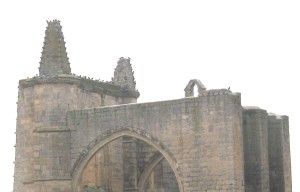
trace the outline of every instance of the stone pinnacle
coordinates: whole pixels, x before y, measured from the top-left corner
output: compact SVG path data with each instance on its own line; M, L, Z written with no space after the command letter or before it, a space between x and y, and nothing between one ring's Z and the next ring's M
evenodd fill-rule
M45 32L45 36L43 49L40 64L39 71L39 75L42 76L50 76L58 74L71 74L71 70L69 61L66 50L64 38L62 31L62 28L60 24L60 21L56 20L52 20L54 21L47 21L48 25Z

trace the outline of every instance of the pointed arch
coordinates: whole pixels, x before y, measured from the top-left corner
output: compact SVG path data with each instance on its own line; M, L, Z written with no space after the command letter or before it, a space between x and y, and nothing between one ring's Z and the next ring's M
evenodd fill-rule
M96 144L93 140L93 144L94 143L88 151L85 150L84 154L80 159L80 160L76 162L73 168L72 181L71 185L72 189L72 191L77 192L81 191L78 185L80 178L83 172L89 161L95 154L97 152L107 144L123 136L127 136L131 137L136 138L143 141L156 149L161 155L169 164L174 173L175 176L177 181L180 192L184 192L184 190L180 171L177 163L173 156L167 148L166 146L165 146L151 135L148 133L142 130L138 130L134 129L136 130L119 130L115 132L113 131L105 137L100 139Z
M140 177L138 184L139 191L137 192L143 192L145 187L146 182L149 177L149 176L153 170L158 164L164 160L164 156L161 154L157 152L158 153L154 154L150 161L148 165L145 169Z

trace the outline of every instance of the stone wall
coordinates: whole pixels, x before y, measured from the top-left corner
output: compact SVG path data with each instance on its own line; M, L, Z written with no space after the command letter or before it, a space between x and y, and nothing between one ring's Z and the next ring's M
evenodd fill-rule
M86 110L79 110L67 112L68 127L71 131L71 159L73 168L73 173L81 175L81 171L76 172L81 162L85 162L85 155L95 155L91 151L97 150L97 142L99 142L111 133L123 130L137 129L145 132L154 141L159 141L168 148L164 150L169 152L173 156L176 163L173 164L169 162L173 170L180 170L180 181L185 191L203 191L207 190L212 191L228 190L233 191L244 191L243 182L244 178L242 128L241 121L242 110L240 100L240 94L225 93L216 91L213 94L190 98L160 102L117 106L98 108Z
M32 96L33 88L24 89L20 88L18 94L18 106L17 111L18 115L17 119L16 140L15 151L16 155L14 165L15 163L14 178L14 191L25 191L24 188L23 183L31 180L34 176L34 158L33 151L34 142L32 134L33 134L35 128L34 125L34 111L33 107L34 99Z
M242 108L240 101L240 94L231 92L227 90L202 90L198 97L189 97L181 99L159 102L135 104L122 104L126 102L136 102L137 92L122 92L123 89L115 85L69 76L60 76L45 78L34 78L20 81L18 104L15 174L14 192L42 192L47 190L64 192L82 190L82 186L91 187L84 190L94 191L94 187L101 186L110 191L138 191L139 179L155 155L160 154L165 160L159 163L150 175L146 184L149 188L165 190L194 191L270 191L287 192L291 191L291 167L290 162L288 116L267 115L266 111L258 108L248 107ZM108 180L97 179L96 176L105 172L110 175ZM95 171L95 165L100 169ZM98 145L103 141L105 145ZM139 153L141 149L145 154Z
M67 75L58 75L50 77L37 77L20 81L18 101L17 133L16 144L15 176L14 189L15 192L23 191L40 191L42 186L48 185L52 186L51 182L58 180L64 184L61 191L70 191L71 156L70 152L71 142L71 138L70 131L67 126L66 115L68 110L74 110L98 107L106 105L115 105L120 104L126 101L136 102L136 97L127 95L122 97L122 89L118 86Z

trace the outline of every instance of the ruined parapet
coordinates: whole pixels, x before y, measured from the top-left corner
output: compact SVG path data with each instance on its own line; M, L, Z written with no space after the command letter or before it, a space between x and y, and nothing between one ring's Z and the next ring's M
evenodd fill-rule
M187 85L184 90L185 92L185 97L190 97L194 96L194 86L196 85L198 89L198 96L202 95L205 91L206 93L206 88L202 83L200 80L196 79L192 79L192 81L191 79Z
M185 97L193 97L194 95L194 89L196 84L198 91L198 95L196 96L216 95L223 95L232 94L232 93L232 92L229 88L227 89L213 89L207 90L205 86L204 86L200 80L196 79L191 79L187 85L184 90L185 92ZM234 94L236 94L237 93L233 93Z
M211 90L207 90L205 93L208 95L225 95L230 94L233 92L227 89L209 89ZM237 93L232 93L235 94Z
M40 63L39 71L39 75L42 76L49 76L57 74L71 74L71 70L68 56L67 55L64 38L62 31L62 28L60 24L60 21L56 20L52 20L54 21L47 21L48 25L45 34L44 44Z

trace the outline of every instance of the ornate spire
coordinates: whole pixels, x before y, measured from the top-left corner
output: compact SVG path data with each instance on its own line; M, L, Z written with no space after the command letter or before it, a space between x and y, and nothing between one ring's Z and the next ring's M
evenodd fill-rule
M126 91L135 91L136 87L135 88L136 83L135 82L134 73L132 69L132 67L130 63L130 58L127 59L123 57L121 57L118 62L114 74L113 83L120 86Z
M52 20L54 21L47 21L48 25L45 34L44 44L40 63L39 71L39 75L42 76L49 76L57 74L71 74L71 70L69 61L66 50L63 33L62 32L62 28L60 24L60 21L56 20Z

